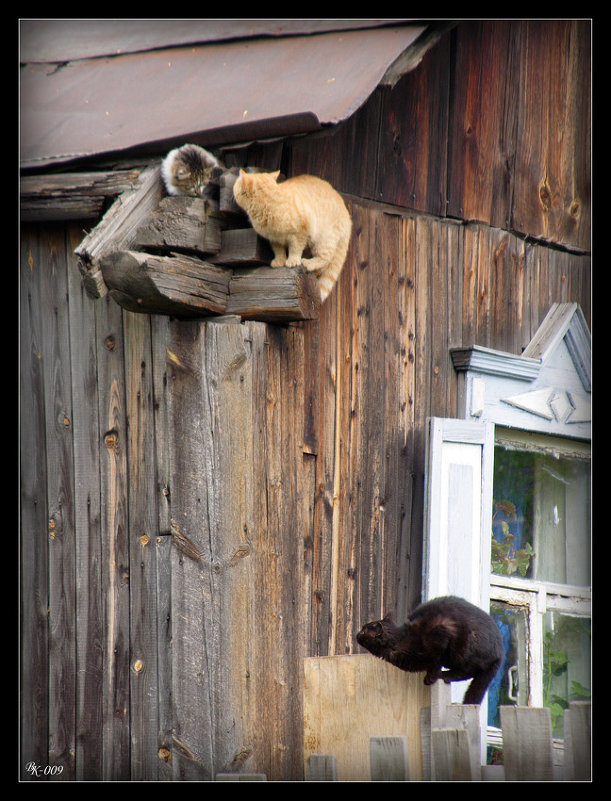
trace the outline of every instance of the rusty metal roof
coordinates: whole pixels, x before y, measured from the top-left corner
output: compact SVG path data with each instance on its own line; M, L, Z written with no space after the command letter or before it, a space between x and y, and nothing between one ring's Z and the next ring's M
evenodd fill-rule
M42 167L85 158L124 153L158 153L189 140L209 147L308 132L343 121L353 114L376 88L391 65L420 37L426 26L407 22L308 20L178 21L164 20L164 29L141 20L139 29L119 20L95 29L98 36L77 37L72 26L76 21L47 20L22 23L20 99L21 162L23 167Z

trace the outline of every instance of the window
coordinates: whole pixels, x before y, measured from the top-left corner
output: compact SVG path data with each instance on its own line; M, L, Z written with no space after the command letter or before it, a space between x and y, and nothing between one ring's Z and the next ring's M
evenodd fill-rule
M588 444L501 429L496 430L494 453L490 596L491 609L506 643L506 661L489 690L488 725L498 727L498 705L503 704L525 704L550 707L553 736L562 739L564 710L570 701L589 699L590 688L590 449Z
M525 352L518 356L476 346L451 352L459 378L462 416L456 419L430 419L427 434L427 461L425 469L425 510L423 600L446 594L456 594L492 612L505 642L505 661L491 685L481 711L488 747L500 744L499 705L513 704L550 707L555 739L563 738L563 712L570 701L590 698L591 611L590 440L590 336L581 311L576 304L554 304ZM460 702L468 682L452 684L451 699Z

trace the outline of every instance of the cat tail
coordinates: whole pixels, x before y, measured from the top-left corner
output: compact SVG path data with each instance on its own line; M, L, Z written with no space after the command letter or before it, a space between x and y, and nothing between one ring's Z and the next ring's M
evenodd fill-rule
M327 266L317 277L320 294L322 303L327 298L336 283L345 261L349 247L350 237L346 236L341 239L338 243L332 258Z

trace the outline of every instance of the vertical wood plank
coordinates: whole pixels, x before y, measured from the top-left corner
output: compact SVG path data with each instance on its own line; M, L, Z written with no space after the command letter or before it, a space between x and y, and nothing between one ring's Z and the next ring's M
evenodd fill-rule
M501 706L500 710L504 757L505 781L553 781L553 770L551 716L548 708Z
M20 590L21 612L20 645L21 733L21 779L25 781L34 777L26 768L27 763L48 764L48 523L46 488L47 464L45 442L44 378L42 360L43 322L41 312L40 277L46 266L42 259L37 228L24 226L22 232L20 287L20 318L21 326L19 346L20 370L19 374L20 430L20 520L21 524L20 555Z
M379 131L378 162L378 177L375 198L399 206L439 215L446 214L448 127L450 80L450 36L444 36L424 57L416 69L408 73L391 89L383 94L382 121Z
M97 350L94 303L86 292L80 278L76 259L69 255L67 268L70 338L70 362L73 406L72 423L74 446L74 483L76 588L77 642L76 709L77 719L75 763L77 781L99 780L103 774L103 694L101 690L104 683L104 601L102 589L102 548L99 428ZM67 230L66 249L71 255L80 240L81 233L75 225Z
M210 462L212 452L209 391L204 368L206 325L198 322L172 322L167 350L169 397L170 489L172 522L171 580L172 592L172 695L174 711L173 729L172 767L174 780L210 780L213 775L213 696L211 686L211 661L214 655L206 644L213 643L213 597L210 572L212 567L209 539L208 504Z
M564 781L591 781L591 702L571 702L564 714Z
M473 781L469 750L468 735L465 729L432 729L431 736L433 759L433 781Z
M377 736L370 738L370 767L371 781L409 781L409 774L407 736Z
M157 637L156 555L155 546L158 522L156 502L156 460L154 433L151 334L150 317L125 312L124 319L126 389L126 405L128 425L127 457L129 486L130 618L130 706L131 774L133 780L152 780L157 779L158 691Z
M482 729L485 725L485 721L481 721L480 705L449 704L446 709L446 724L448 728L463 730L467 733L470 762L471 781L481 781L481 766L485 758L485 749L482 755L482 739L481 735Z
M157 608L158 732L158 780L172 780L171 754L172 742L171 667L172 637L171 602L171 498L170 485L169 396L167 362L167 350L170 325L169 317L157 315L151 317L152 357L152 385L154 401L153 407L155 438L156 482L155 487L158 519L155 540L156 590Z
M47 450L47 482L49 567L49 764L63 766L62 779L75 778L76 726L76 616L75 601L76 589L74 511L74 477L72 431L72 405L69 354L69 341L65 239L63 226L48 226L41 237L41 256L45 264L41 274L42 361L45 385L45 434Z
M335 757L333 755L315 754L310 754L306 764L305 781L337 781L337 766Z
M101 688L103 720L102 776L104 780L130 780L130 744L129 671L130 645L129 636L130 588L127 450L128 441L125 384L125 362L123 338L123 316L120 308L107 296L95 302L99 424L102 551L102 590L104 601L104 636L103 640L104 680Z

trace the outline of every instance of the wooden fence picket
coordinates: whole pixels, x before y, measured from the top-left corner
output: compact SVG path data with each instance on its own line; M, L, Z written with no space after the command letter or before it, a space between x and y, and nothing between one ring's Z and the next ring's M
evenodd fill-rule
M370 738L370 772L372 781L409 781L409 776L407 736L377 736Z
M337 781L337 769L336 758L332 755L314 753L309 756L306 768L306 781Z
M564 715L564 779L568 781L590 781L591 777L591 707L590 702L571 702Z
M466 729L433 729L431 735L432 750L434 757L433 781L473 781L469 745L469 738Z
M503 746L505 781L550 781L554 780L553 769L553 759L551 717L549 708L543 707L500 706L500 713L503 736Z

